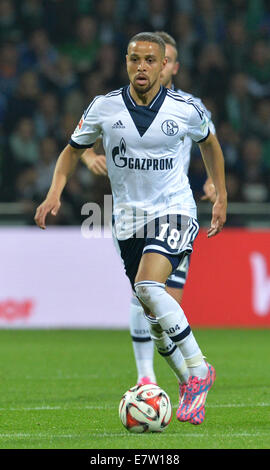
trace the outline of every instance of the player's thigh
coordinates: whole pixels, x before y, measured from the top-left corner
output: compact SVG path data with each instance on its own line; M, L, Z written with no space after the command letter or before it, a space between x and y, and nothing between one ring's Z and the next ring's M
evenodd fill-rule
M150 252L142 255L135 280L135 282L139 282L145 280L149 280L158 282L165 283L168 277L172 271L172 265L168 258L157 252Z

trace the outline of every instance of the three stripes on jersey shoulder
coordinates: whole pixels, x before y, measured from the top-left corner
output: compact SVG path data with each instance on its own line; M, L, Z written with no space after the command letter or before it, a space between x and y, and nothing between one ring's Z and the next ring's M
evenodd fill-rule
M185 98L178 93L178 92L168 89L167 90L167 96L177 101L186 103L192 105L197 111L201 119L203 118L204 111L203 110L191 97L189 98ZM99 95L94 98L84 113L84 118L86 117L89 111L94 104L99 98L103 97L108 98L116 96L122 94L123 88L122 88L115 90L106 94L107 95Z
M87 109L84 112L84 118L85 118L92 107L96 101L100 98L105 97L105 98L110 97L117 96L122 93L122 87L121 89L115 90L105 95L97 95L92 101L89 105Z
M105 95L105 97L111 97L116 96L122 93L123 88L121 88L110 92Z
M203 110L191 97L189 98L185 98L179 94L179 93L169 89L167 91L167 96L168 96L173 99L180 102L184 102L193 106L197 111L198 112L201 119L203 118L204 111Z

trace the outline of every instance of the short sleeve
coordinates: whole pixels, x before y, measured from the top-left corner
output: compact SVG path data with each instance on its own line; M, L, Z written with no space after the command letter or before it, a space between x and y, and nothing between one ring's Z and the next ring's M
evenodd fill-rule
M97 108L100 101L101 96L97 96L90 104L83 114L75 130L71 136L69 143L72 146L79 149L88 148L92 147L97 139L101 134L102 132L99 115Z
M208 123L209 127L211 133L215 135L216 133L215 125L214 124L212 120L211 119Z
M188 130L187 134L196 142L198 143L202 142L207 139L210 132L209 127L209 120L206 115L203 109L197 104L189 102L191 109L188 122Z
M208 122L209 129L212 134L216 134L216 131L215 126L212 120L212 115L211 111L207 108L200 98L194 97L193 98L194 101L196 105L196 103L201 107L205 114L206 119Z

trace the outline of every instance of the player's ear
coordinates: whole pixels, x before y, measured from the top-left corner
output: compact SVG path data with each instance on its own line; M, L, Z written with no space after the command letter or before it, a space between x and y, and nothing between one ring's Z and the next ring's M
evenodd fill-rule
M175 63L173 70L173 75L177 75L180 67L180 63L178 61L176 62Z
M161 69L162 71L165 67L168 61L167 57L164 57L162 60L162 69Z

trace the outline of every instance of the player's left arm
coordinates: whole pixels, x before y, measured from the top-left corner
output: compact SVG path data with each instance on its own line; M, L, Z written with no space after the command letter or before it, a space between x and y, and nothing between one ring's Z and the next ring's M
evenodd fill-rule
M206 180L203 186L204 195L201 198L201 200L207 200L214 204L216 200L216 193L215 186L209 173L207 168L205 166L207 176ZM210 132L214 135L216 135L216 132L214 124L210 118L208 124ZM209 113L209 111L205 108L207 113Z
M203 186L204 195L201 198L201 200L208 200L212 203L214 204L216 199L216 194L215 187L213 183L212 178L208 175L206 180Z
M208 171L206 167L207 178L203 186L204 195L201 198L201 200L209 200L213 205L215 202L216 198L216 194L215 187L213 183L212 179ZM216 135L216 131L215 126L211 118L211 113L200 99L199 102L204 110L206 116L208 120L208 125L210 132L214 135Z
M199 145L203 160L209 176L214 184L216 195L216 199L212 211L212 215L211 226L207 233L208 233L208 237L212 237L221 231L226 221L227 203L227 194L225 180L224 159L222 150L216 136L210 132L208 137L204 141L199 143Z

